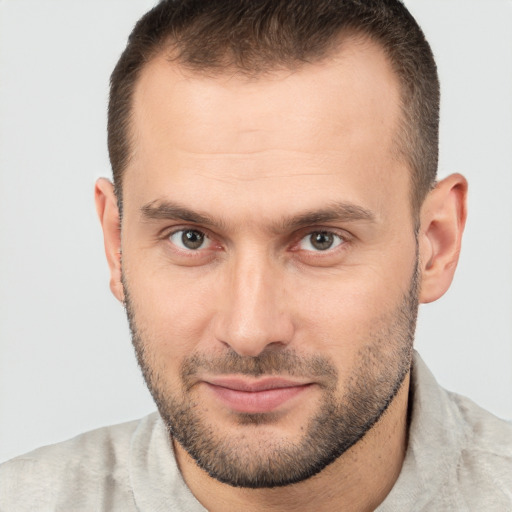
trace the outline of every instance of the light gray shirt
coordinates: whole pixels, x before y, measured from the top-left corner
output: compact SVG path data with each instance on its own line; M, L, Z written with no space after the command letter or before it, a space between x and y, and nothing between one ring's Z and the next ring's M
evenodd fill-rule
M178 469L168 433L159 415L155 412L143 419L86 433L68 441L39 449L0 465L0 512L96 512L103 511L136 512L156 512L165 511L202 512L206 511L188 489ZM439 386L419 356L415 354L412 376L412 409L407 452L399 478L388 496L378 508L377 512L470 511L503 512L512 511L512 425L497 418L480 408L468 399L446 391Z

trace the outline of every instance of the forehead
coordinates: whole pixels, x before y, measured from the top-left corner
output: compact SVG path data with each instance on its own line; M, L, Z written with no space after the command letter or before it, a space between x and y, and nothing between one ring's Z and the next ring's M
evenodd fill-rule
M392 179L409 180L401 165L397 162L394 150L400 110L400 91L398 80L380 47L367 39L351 38L344 40L338 53L319 63L305 64L294 70L281 70L250 78L235 72L211 76L192 72L159 56L148 63L142 72L134 92L132 117L133 155L124 178L125 206L131 195L140 205L173 193L178 187L197 187L223 188L241 197L263 201L278 190L295 196L307 190L344 190L353 196L366 187L377 189L380 182L385 189Z

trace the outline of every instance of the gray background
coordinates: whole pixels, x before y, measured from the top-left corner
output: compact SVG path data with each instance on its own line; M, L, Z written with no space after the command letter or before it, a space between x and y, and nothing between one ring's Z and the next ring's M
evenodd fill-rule
M106 111L109 76L135 20L155 2L148 0L0 0L0 461L43 444L56 442L95 427L136 418L154 409L133 357L123 310L110 294L100 230L93 207L93 187L96 177L110 175L106 146ZM449 293L436 303L421 307L416 346L443 385L468 396L500 416L512 418L512 2L505 0L410 0L405 2L423 27L437 57L442 82L441 177L455 171L465 174L470 181L469 219L458 273Z

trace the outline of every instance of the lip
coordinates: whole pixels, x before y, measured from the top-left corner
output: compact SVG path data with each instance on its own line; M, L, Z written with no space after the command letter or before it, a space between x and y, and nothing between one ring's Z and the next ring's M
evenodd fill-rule
M203 381L213 394L226 406L233 411L241 413L252 413L252 414L272 412L292 399L305 392L312 386L312 382L299 382L281 378L267 378L256 380L249 380L236 377L220 377Z

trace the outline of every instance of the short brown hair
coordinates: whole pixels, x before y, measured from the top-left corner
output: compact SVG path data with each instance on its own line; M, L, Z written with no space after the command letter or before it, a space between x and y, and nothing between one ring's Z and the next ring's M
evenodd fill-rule
M155 56L163 52L182 65L197 71L218 73L228 68L255 75L280 67L294 68L304 63L318 61L333 52L342 34L353 32L368 36L383 48L401 84L402 121L398 136L398 150L411 169L413 209L417 212L424 198L435 182L438 160L439 86L436 65L429 45L416 21L399 0L163 0L138 21L129 37L127 45L112 73L108 114L108 146L116 193L121 209L122 199L122 177L130 158L130 127L132 98L136 82L144 65Z

